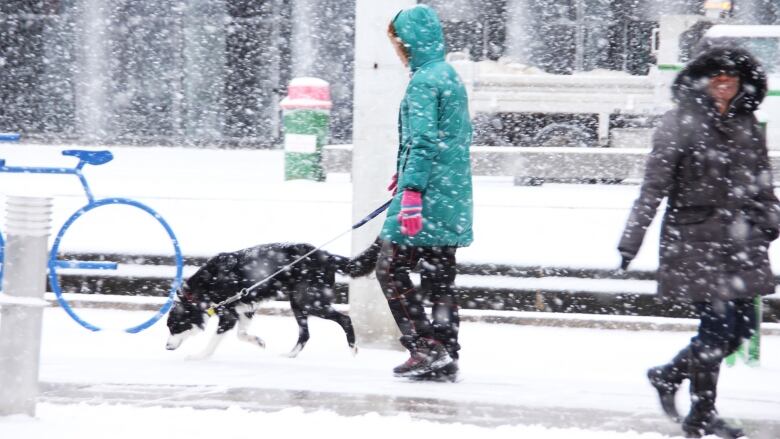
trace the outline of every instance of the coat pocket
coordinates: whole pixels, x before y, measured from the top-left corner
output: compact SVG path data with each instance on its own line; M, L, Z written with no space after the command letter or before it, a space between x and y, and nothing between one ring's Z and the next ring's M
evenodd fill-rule
M718 241L722 239L724 233L722 224L714 217L714 208L708 207L693 207L689 208L676 208L667 212L663 229L663 234L667 240L672 241L692 242L713 241Z

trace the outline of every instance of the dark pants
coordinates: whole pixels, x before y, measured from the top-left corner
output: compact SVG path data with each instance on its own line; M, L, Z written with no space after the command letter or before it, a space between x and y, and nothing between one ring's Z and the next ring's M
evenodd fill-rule
M454 281L456 274L456 247L420 247L404 246L385 241L382 246L376 267L377 278L388 302L392 314L402 334L399 342L413 353L430 341L436 341L444 345L453 359L457 359L459 350L458 337L459 319L457 299L454 290ZM410 278L410 271L420 263L421 289L415 288ZM427 319L424 304L426 298L432 303L432 319Z
M694 355L698 357L703 364L710 365L719 365L724 358L737 350L744 340L751 338L756 329L757 318L755 305L752 299L742 299L730 301L716 301L696 304L696 308L700 318L700 323L697 335L691 339L691 348Z
M695 306L700 318L698 333L691 340L690 344L678 353L671 363L664 367L667 380L677 385L687 378L691 383L692 408L703 412L714 411L717 384L721 361L726 357L736 351L745 339L749 339L755 333L757 318L755 306L752 299L741 299L730 301L716 301L696 303Z

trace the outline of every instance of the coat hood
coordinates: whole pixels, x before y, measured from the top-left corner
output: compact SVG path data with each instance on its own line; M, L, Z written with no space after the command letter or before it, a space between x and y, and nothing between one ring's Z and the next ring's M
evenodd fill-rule
M714 102L707 92L708 79L719 72L728 72L737 74L740 79L740 90L731 105L735 113L749 113L755 111L763 100L767 92L767 79L764 69L760 64L747 50L733 46L709 47L687 64L678 75L672 87L674 100L682 106L689 107L714 106Z
M445 57L445 48L442 27L436 12L427 5L418 5L413 7L401 10L392 21L396 34L408 51L410 69L414 71L431 61L443 61Z

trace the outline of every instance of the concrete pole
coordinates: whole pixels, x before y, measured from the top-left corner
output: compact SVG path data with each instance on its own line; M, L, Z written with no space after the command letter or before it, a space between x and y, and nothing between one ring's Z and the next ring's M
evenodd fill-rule
M353 197L353 221L358 221L392 196L386 189L395 170L395 162L398 145L397 130L398 109L410 74L396 56L386 34L387 26L400 9L417 4L415 0L391 0L379 2L375 0L356 0L354 111L353 157L352 162ZM401 348L397 340L400 335L375 277L352 280L350 284L350 315L354 323L359 344L364 347L385 348ZM380 231L385 216L381 216L352 234L352 253L356 254L368 247Z
M4 275L0 297L0 415L23 414L34 416L38 389L39 364L43 307L47 305L43 298L46 286L47 244L50 226L51 200L47 198L23 197L7 197L6 233Z

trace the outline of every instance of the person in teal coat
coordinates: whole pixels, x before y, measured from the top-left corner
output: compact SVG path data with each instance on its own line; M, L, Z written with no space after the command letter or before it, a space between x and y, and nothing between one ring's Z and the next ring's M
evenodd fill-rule
M400 106L399 121L399 145L396 164L397 172L389 189L394 190L394 196L381 232L382 248L377 264L377 276L393 315L402 333L401 342L410 352L410 359L393 370L396 376L416 378L454 378L458 370L458 308L454 287L457 248L470 245L473 239L472 225L473 211L470 147L472 133L466 89L454 69L445 60L445 47L441 24L435 11L428 6L420 5L400 11L388 26L388 34L401 60L411 71L411 78ZM415 288L408 273L420 263L422 289ZM426 294L433 305L432 322L426 315L423 302Z

